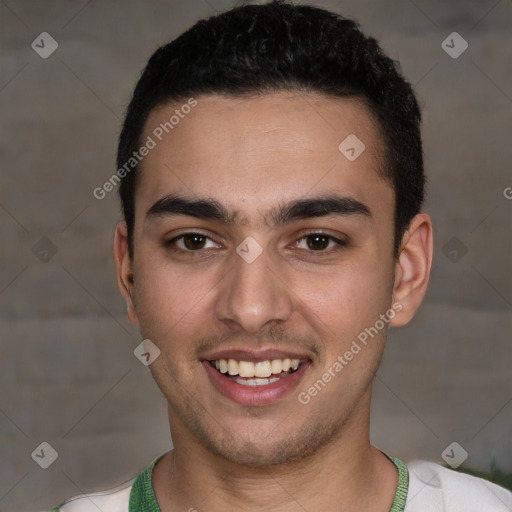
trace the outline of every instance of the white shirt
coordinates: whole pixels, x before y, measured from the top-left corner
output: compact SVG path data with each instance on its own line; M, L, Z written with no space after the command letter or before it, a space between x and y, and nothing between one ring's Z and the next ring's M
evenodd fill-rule
M450 470L434 463L423 461L414 461L407 464L409 475L409 482L406 505L404 512L512 512L512 492L482 479ZM129 499L133 481L125 485L109 491L73 498L60 508L60 512L91 512L97 508L103 512L129 512Z

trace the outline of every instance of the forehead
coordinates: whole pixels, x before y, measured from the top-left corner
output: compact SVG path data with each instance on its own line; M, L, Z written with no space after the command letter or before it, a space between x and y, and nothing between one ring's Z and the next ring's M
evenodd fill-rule
M194 102L175 103L161 106L151 112L145 125L143 141L152 139L154 146L140 164L136 198L138 211L146 210L157 198L170 193L216 197L228 206L261 210L272 206L272 202L335 192L353 196L365 202L372 201L369 196L381 193L385 196L392 194L388 183L382 179L383 146L378 127L368 109L357 99L341 99L312 94L283 92L247 98L238 98L209 95L196 97Z

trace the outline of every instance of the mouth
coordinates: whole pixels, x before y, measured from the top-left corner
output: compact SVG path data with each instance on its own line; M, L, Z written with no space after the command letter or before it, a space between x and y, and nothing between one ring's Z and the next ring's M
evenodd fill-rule
M282 399L298 386L311 364L311 359L302 357L289 357L258 360L236 359L232 357L219 357L215 359L206 359L201 361L213 386L225 397L239 404L255 406L267 405L278 401Z
M299 359L284 358L286 359L275 359L255 362L232 359L220 359L208 361L213 367L231 381L246 386L265 386L276 382L289 376L300 368L302 361Z

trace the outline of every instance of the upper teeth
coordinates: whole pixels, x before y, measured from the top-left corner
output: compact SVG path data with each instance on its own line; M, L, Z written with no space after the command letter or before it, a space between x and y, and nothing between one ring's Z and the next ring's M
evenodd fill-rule
M255 363L248 361L240 361L233 359L222 359L213 361L216 368L222 373L227 373L232 376L237 375L250 378L255 377L264 378L269 377L273 374L278 374L282 372L287 372L291 369L295 370L299 367L300 361L299 359L293 359L288 358L284 359L279 359L260 361Z

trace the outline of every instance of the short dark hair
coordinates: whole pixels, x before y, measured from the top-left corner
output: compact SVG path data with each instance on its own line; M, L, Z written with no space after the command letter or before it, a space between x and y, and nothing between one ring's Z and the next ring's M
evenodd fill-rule
M333 97L353 97L363 101L377 120L385 145L383 176L392 184L395 196L394 229L394 249L397 256L403 235L413 217L420 211L423 202L425 183L420 125L421 113L411 86L401 74L398 64L384 54L376 40L363 34L355 22L320 8L308 5L293 5L280 0L262 5L243 5L213 17L199 21L175 40L159 48L151 57L136 86L128 108L119 140L117 160L119 170L141 145L141 136L149 113L157 106L174 101L187 101L190 97L209 94L249 97L280 91L297 91L317 93ZM135 213L134 199L137 174L136 167L122 179L119 191L124 217L127 224L129 250L133 258L133 236Z

